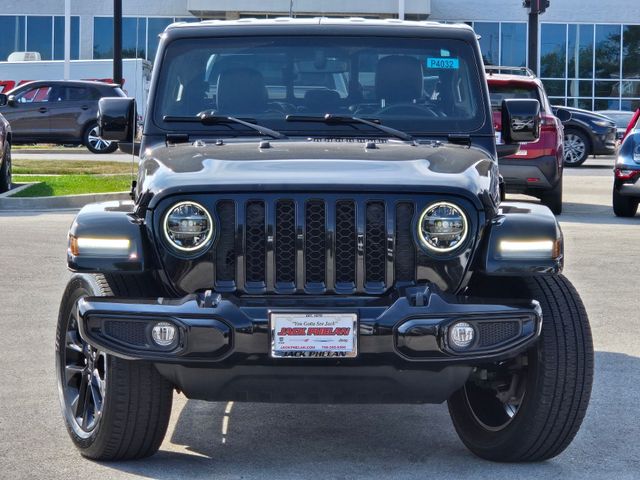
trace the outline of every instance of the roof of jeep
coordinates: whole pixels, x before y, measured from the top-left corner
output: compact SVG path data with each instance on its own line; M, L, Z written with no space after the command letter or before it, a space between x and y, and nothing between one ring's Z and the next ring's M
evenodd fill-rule
M250 18L234 20L207 20L200 22L180 22L169 25L165 31L165 35L174 38L199 36L256 35L351 35L355 34L364 35L455 38L475 41L475 34L472 28L465 24L456 24L427 21L406 21L395 19L333 18L321 17L302 19L284 17L271 19L256 19Z

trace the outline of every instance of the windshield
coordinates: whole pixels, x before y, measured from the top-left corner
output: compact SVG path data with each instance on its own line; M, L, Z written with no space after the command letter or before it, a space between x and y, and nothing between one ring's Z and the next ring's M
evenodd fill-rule
M288 134L341 134L380 136L380 132L361 124L326 124L286 121L287 115L340 115L374 119L385 125L417 135L423 134L470 133L482 127L485 119L483 96L472 46L460 40L381 37L338 37L332 36L272 37L260 37L179 39L167 45L161 67L153 117L155 124L166 130L184 130L234 135L250 133L245 127L232 124L201 125L188 123L172 123L169 117L193 117L204 111L245 119Z

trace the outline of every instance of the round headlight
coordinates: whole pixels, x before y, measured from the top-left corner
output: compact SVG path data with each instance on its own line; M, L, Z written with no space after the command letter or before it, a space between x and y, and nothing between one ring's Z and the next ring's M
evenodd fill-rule
M189 201L185 201L177 204L170 208L166 214L164 220L164 233L166 238L172 246L181 251L188 252L192 252L204 247L212 237L214 232L214 227L212 219L207 210L201 205L197 203Z
M423 212L418 223L418 235L421 242L428 249L438 253L443 253L450 252L461 246L468 234L468 223L467 218L462 209L454 204L447 202L438 202L428 206Z

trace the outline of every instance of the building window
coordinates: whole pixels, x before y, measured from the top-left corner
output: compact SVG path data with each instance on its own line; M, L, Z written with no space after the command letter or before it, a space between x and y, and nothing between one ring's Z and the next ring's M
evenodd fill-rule
M518 66L527 67L527 26L523 23L505 23L504 21L501 25L501 51L500 64L507 66Z
M543 24L541 30L540 55L540 77L561 78L565 78L566 62L566 38L567 26L564 24Z
M596 25L595 36L595 78L620 78L621 42L621 25Z
M495 22L475 22L473 25L476 34L480 36L479 41L484 63L488 65L499 65L499 49L500 45L499 28L499 23Z
M569 78L593 78L593 48L594 26L582 24L570 24L568 27L568 36L567 69Z
M563 104L591 110L614 109L634 110L640 106L640 25L600 24L541 24L541 42L540 73L546 88L554 104ZM562 84L566 80L566 94L562 93ZM564 57L566 65L562 66Z
M53 22L52 17L38 16L27 16L27 41L26 50L40 53L42 60L52 60L53 40Z
M60 16L0 16L0 61L5 61L11 53L29 51L38 52L43 60L64 60L64 17ZM79 59L80 21L79 16L71 16L71 59Z
M167 26L176 21L199 21L197 17L185 18L163 17L124 17L123 22L123 58L140 58L154 61L159 42L159 36ZM94 36L93 59L113 59L113 17L94 17Z
M53 60L64 60L64 16L54 16L54 43ZM80 58L80 16L73 16L70 18L71 26L71 44L70 55L72 60L76 60Z
M146 58L147 44L147 31L146 18L138 18L132 17L123 19L123 39L122 48L123 58Z
M25 25L25 16L0 16L0 61L6 61L11 53L25 50L25 36L26 32Z

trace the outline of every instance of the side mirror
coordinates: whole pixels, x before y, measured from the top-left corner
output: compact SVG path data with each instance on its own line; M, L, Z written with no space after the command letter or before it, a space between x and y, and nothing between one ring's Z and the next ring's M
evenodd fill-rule
M131 98L111 97L108 97L99 99L98 114L98 126L100 131L99 135L103 140L120 142L131 141L135 133L136 123L136 106L135 99Z
M15 95L12 95L0 94L0 106L2 106L9 105L7 106L13 107L17 106L17 101Z
M539 139L541 121L539 100L527 99L508 99L502 101L502 136L505 144L524 143L534 142Z

